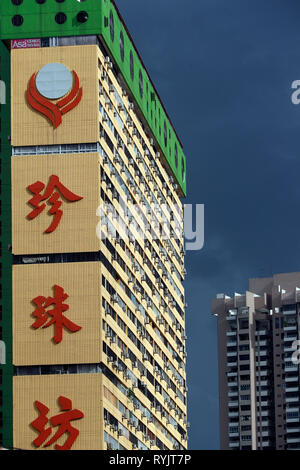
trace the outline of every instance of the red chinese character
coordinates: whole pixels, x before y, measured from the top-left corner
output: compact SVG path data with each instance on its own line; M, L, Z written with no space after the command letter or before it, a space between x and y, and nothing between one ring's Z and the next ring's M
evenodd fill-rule
M51 233L57 228L61 219L63 212L60 208L62 204L60 200L60 195L69 202L75 202L84 198L79 196L78 196L69 190L59 181L59 177L53 174L50 178L48 185L43 194L41 194L45 187L44 183L38 181L28 186L28 190L34 195L28 202L35 209L27 215L30 220L31 220L38 216L46 207L46 203L40 204L43 201L49 200L49 203L53 205L48 213L55 216L52 223L44 233ZM55 191L56 188L59 191Z
M54 285L54 298L50 297L38 296L32 300L38 306L32 315L38 319L31 326L36 329L40 327L46 328L54 324L55 324L55 335L53 338L54 342L58 344L62 341L63 326L72 332L77 332L82 328L65 317L63 313L69 309L69 305L63 303L68 297L63 288L57 285ZM47 307L54 305L54 309L46 311ZM50 321L48 317L52 317Z
M33 442L36 447L40 447L43 443L43 447L48 447L52 445L62 436L67 433L69 435L63 446L56 444L56 450L70 450L74 442L77 438L79 434L79 431L71 425L71 421L77 420L83 418L84 414L79 409L72 410L72 401L64 396L60 396L58 399L62 413L59 414L48 419L47 416L49 408L37 400L35 404L40 414L31 424L40 434ZM59 426L58 430L48 442L44 443L52 433L51 424L53 428ZM45 428L50 420L51 425L46 429Z

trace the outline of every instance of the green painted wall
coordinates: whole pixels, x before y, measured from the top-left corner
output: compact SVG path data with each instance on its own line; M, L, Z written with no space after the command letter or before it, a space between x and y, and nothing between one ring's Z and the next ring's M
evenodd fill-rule
M106 1L103 5L103 15L104 19L103 23L102 32L103 37L123 75L152 131L162 150L184 194L186 194L186 160L181 146L161 103L137 54L129 38L122 22L117 13L112 2ZM121 55L121 35L123 35L124 41L124 56ZM175 155L176 154L175 145L177 148L177 166ZM133 67L131 67L131 53Z
M101 14L101 10L102 0L87 0L83 2L79 2L75 0L66 0L62 3L58 3L54 0L45 0L45 3L39 4L34 0L23 0L19 6L13 5L11 0L1 0L0 5L0 15L1 19L0 26L1 39L31 38L36 37L61 36L100 34ZM76 20L77 14L81 11L86 11L89 15L88 21L84 23L80 23ZM55 17L58 12L64 12L68 18L64 24L60 25L55 21ZM23 16L23 23L19 26L13 26L12 21L13 15L19 15Z
M9 39L58 36L98 34L102 35L135 99L139 106L152 132L160 146L183 194L186 195L186 160L182 147L179 142L157 94L153 88L146 71L141 63L137 53L115 8L113 0L87 0L80 2L73 0L66 0L60 4L53 0L47 0L42 4L37 4L36 0L23 0L19 6L12 5L12 0L0 0L0 39ZM89 16L85 23L79 23L76 18L79 11L86 11ZM64 24L58 25L55 20L57 12L64 12L67 18ZM23 23L19 26L14 26L11 19L16 15L23 16ZM124 59L121 55L121 34L124 39ZM130 61L131 53L134 73L132 79Z
M2 308L2 338L6 345L6 365L2 365L2 378L3 404L1 410L3 417L3 427L0 431L2 434L4 447L12 447L13 443L12 406L12 377L13 373L12 360L12 258L10 250L11 240L11 148L9 139L10 135L10 53L0 40L0 78L6 85L6 104L0 105L1 134L1 148L0 152L1 164L0 180L1 182L1 212L0 216L1 226L1 232L0 236L1 244L1 263L2 267L1 272L2 297L0 300Z

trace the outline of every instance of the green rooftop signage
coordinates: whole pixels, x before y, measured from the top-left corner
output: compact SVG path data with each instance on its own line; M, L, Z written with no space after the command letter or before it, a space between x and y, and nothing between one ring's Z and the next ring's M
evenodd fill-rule
M142 112L170 167L181 190L183 195L186 195L186 159L179 140L156 91L150 79L125 25L113 1L109 0L66 0L62 1L52 0L0 0L0 39L17 39L83 35L102 35L104 40Z

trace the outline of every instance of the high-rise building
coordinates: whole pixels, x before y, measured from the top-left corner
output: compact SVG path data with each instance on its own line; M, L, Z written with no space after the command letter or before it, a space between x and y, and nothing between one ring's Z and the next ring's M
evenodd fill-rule
M181 143L117 8L113 0L0 0L1 138L1 183L0 230L1 246L0 321L2 365L0 369L0 436L3 447L26 449L185 449L187 445L186 377L183 218L182 198L186 192L186 162Z
M300 449L300 434L299 345L300 332L299 327L300 305L300 273L286 273L267 278L249 279L249 291L242 295L235 293L232 298L220 293L212 302L212 313L217 316L218 324L219 392L220 404L220 430L221 448L235 450Z

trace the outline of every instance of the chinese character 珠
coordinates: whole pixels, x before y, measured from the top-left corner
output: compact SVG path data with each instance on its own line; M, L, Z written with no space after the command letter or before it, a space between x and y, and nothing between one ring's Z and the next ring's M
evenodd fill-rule
M33 314L36 320L31 326L36 329L40 327L46 328L54 324L55 326L55 336L53 337L53 341L58 344L62 341L63 326L72 332L77 332L82 328L77 325L64 316L63 313L69 309L69 305L65 304L64 302L68 297L63 288L57 285L54 285L54 297L50 297L38 296L33 299L33 302L37 307ZM51 310L46 310L49 306L54 306Z

